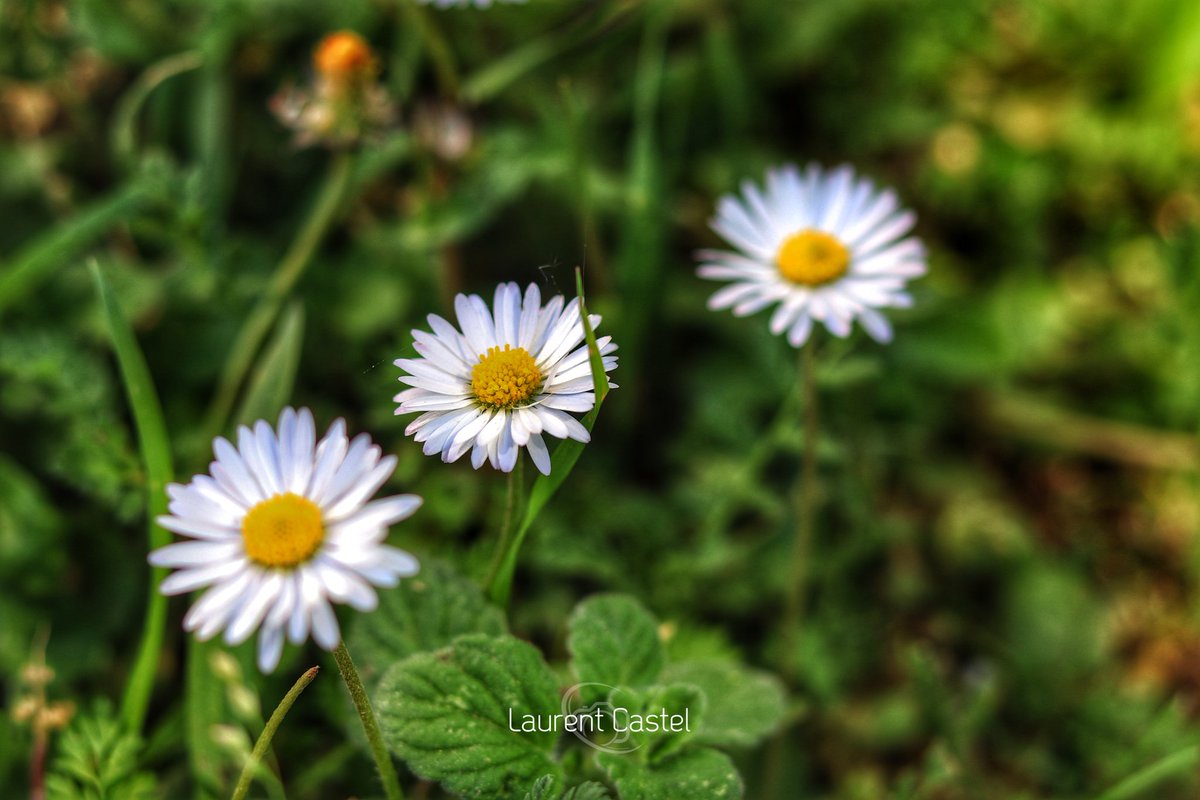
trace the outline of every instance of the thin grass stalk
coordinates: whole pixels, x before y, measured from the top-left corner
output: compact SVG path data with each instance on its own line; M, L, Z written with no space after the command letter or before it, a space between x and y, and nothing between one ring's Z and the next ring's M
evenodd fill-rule
M232 796L232 800L244 800L249 790L258 767L265 755L275 734L281 725L286 715L305 688L313 681L320 670L319 666L314 666L302 674L275 709L257 740L249 758L244 766Z

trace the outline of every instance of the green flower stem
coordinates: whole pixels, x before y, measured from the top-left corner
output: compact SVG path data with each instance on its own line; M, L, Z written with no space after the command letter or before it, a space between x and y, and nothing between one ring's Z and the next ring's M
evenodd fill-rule
M395 768L385 744L365 688L343 640L333 652L337 665L357 710L381 779L388 800L403 800L404 796Z
M501 608L507 607L519 552L523 542L539 513L555 494L573 470L584 448L584 443L566 438L552 452L550 474L537 476L527 497L522 496L522 507L513 519L520 518L510 542L498 550L502 555L502 562L498 571L487 582L488 597ZM589 432L593 430L602 404L610 390L596 338L590 323L583 290L582 270L577 267L575 277L584 337L588 347L595 394L595 406L582 418L582 424Z
M809 574L811 544L817 503L817 439L819 422L815 376L816 368L815 342L810 338L800 353L800 379L797 392L803 408L804 420L803 461L797 484L793 490L795 530L792 548L791 569L780 634L781 650L781 673L785 679L792 679L795 670L796 636L803 620ZM784 762L787 757L787 736L791 726L790 722L779 727L767 750L763 773L763 784L767 789L767 796L779 796ZM781 417L791 418L795 401L788 399L781 408Z
M516 561L515 548L520 546L520 541L516 535L517 499L520 487L523 486L523 458L519 457L513 471L508 474L505 508L500 534L485 583L486 591L492 602L502 607L507 605L507 591L502 591L502 587L510 586ZM501 579L503 573L505 578Z
M282 723L286 715L305 688L314 680L320 668L314 666L301 675L276 708L267 722L254 747L249 759L244 766L232 796L232 800L243 800L249 790L258 766L265 755L275 734Z
M810 552L818 497L817 486L817 441L819 421L815 375L816 369L815 343L811 339L802 349L800 363L802 378L801 388L803 399L804 425L803 460L798 484L793 493L795 504L795 535L793 541L790 577L784 614L781 640L783 646L782 661L785 677L791 677L793 671L796 635L804 616L810 565Z
M253 361L286 299L308 265L335 218L350 182L353 159L349 153L341 152L334 157L328 174L307 220L281 262L266 289L239 332L219 380L218 387L206 418L205 429L210 438L220 433L226 424L238 394Z

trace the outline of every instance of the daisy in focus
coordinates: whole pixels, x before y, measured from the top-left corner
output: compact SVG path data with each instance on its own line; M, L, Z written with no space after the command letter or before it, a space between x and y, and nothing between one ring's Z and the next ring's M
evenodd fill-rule
M925 250L919 239L909 234L915 223L915 213L901 207L895 193L861 177L845 164L829 172L812 164L803 173L792 165L768 171L765 190L749 182L743 184L741 197L723 196L710 226L740 252L704 250L697 255L703 262L697 272L703 278L733 282L715 293L707 303L712 310L731 308L736 316L747 316L777 303L769 323L772 334L786 334L789 342L798 348L808 340L815 322L820 322L834 335L845 338L856 320L874 340L885 343L892 339L892 326L880 309L911 306L905 282L926 273Z
M281 414L277 432L265 421L239 428L237 447L219 436L214 442L215 459L208 475L197 475L188 485L168 485L170 515L157 518L160 526L188 538L150 553L149 564L177 570L164 579L159 589L168 596L208 588L185 615L183 627L205 641L224 629L224 640L231 646L245 641L259 628L258 665L263 672L272 672L279 662L285 637L297 645L310 635L323 649L333 650L342 639L331 602L347 603L359 611L372 611L379 602L373 586L391 587L419 570L414 556L383 543L390 525L409 517L423 501L413 494L367 501L391 475L397 462L394 456L384 457L365 433L348 440L343 419L337 419L318 443L311 411L287 408Z
M454 302L459 328L435 314L428 317L432 332L413 330L418 358L395 360L395 364L407 373L399 380L411 387L396 395L397 414L422 412L405 430L423 445L425 455L440 453L444 462L454 462L469 451L474 469L486 462L505 473L514 470L521 447L526 448L540 473L550 473L550 457L543 435L588 442L590 432L569 412L586 413L595 405L594 386L578 297L566 303L560 294L542 305L539 287L531 284L523 294L515 282L498 285L491 311L479 295L458 295ZM596 339L606 373L618 365L611 337ZM588 315L593 330L601 322L599 315Z

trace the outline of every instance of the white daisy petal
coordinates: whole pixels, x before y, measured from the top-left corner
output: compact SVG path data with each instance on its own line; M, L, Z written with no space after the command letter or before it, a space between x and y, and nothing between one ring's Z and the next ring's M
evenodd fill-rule
M340 641L340 631L337 620L332 608L324 596L322 596L310 606L312 633L315 640L325 650L332 651Z
M542 436L534 433L529 439L527 446L528 451L536 467L541 474L545 475L549 475L551 470L551 459L546 445Z
M232 577L245 568L245 562L241 560L230 559L192 568L176 571L164 578L159 587L160 593L170 596L191 592Z
M257 653L257 663L260 670L264 673L271 673L278 666L282 653L284 641L284 629L279 626L264 626L259 637Z
M417 574L419 570L419 564L416 558L405 551L389 546L379 546L379 561L381 566L401 577L410 577Z
M199 598L183 618L183 628L190 631L205 630L209 631L203 638L211 638L225 623L229 617L237 608L240 600L247 590L257 585L259 576L258 570L250 568L240 570L230 579L215 585Z
M188 510L188 506L178 506L173 503L170 509L175 516L160 516L155 521L162 527L173 532L196 538L220 541L238 537L240 533L239 527L231 524L220 524L212 522L206 515L194 516L183 516Z
M349 445L345 430L345 421L339 418L330 427L326 435L317 446L314 465L305 496L312 497L322 497L338 468L345 458Z
M369 436L361 433L351 441L348 452L322 495L314 498L318 505L324 508L332 505L377 466L381 451L377 446L373 445Z
M235 646L245 641L254 631L265 616L269 608L281 592L283 584L283 578L278 572L272 571L266 574L255 592L250 594L226 628L224 638L227 644Z
M346 515L360 508L366 500L380 488L394 472L397 461L396 456L388 456L381 459L379 463L368 473L358 478L354 485L334 503L325 508L325 519L327 523L337 521Z
M153 567L184 568L203 566L241 556L242 544L237 538L225 541L197 541L183 542L167 545L151 553L147 560Z
M330 535L363 527L370 528L385 528L410 516L424 503L421 497L409 494L395 496L373 501L363 506L353 514L330 526Z
M802 313L800 317L788 330L787 337L790 344L794 347L801 347L807 340L811 333L813 322L812 316L807 313Z
M213 477L223 491L247 506L256 503L267 496L234 446L227 440L219 436L214 442L215 465L220 466L219 470L213 466L209 466Z
M884 315L871 308L864 308L860 313L858 319L869 335L882 345L891 341L893 333L891 324Z

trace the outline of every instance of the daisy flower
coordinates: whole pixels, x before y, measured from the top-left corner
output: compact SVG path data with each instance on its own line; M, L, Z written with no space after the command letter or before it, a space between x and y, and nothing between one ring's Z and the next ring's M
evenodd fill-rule
M567 412L588 412L595 404L594 386L578 298L565 303L560 294L542 306L539 288L532 284L522 293L515 282L497 286L492 311L480 296L460 294L454 299L459 328L435 314L427 318L432 331L413 330L414 346L420 357L394 361L406 374L398 379L412 388L396 394L397 414L423 412L406 429L430 456L439 452L444 462L453 462L469 451L476 470L486 461L499 471L512 472L521 448L525 446L541 474L550 473L550 456L542 434L588 442L588 430ZM615 345L607 336L597 340L606 372L616 368ZM594 330L602 318L589 314L589 321Z
M205 641L223 630L226 643L237 646L259 628L258 665L263 672L272 672L279 662L285 637L297 645L310 635L324 649L333 650L340 641L339 626L330 601L346 603L363 612L375 609L378 599L372 585L390 587L419 570L414 556L383 543L390 525L410 516L423 501L415 495L400 495L367 502L395 470L395 456L384 457L365 433L348 440L343 419L337 419L318 443L310 410L283 410L276 433L265 420L238 430L237 447L222 437L214 441L215 459L207 475L196 475L188 485L168 485L170 515L158 517L159 525L189 539L158 549L149 555L150 564L177 570L164 579L159 589L168 596L208 588L184 616L184 628Z
M894 191L879 188L844 165L829 172L811 164L804 173L792 165L768 171L765 190L749 182L742 185L742 197L723 196L710 226L740 252L701 250L700 277L733 282L715 293L708 302L710 309L732 308L735 316L746 316L777 303L769 324L772 334L785 334L793 347L803 346L817 321L839 338L848 335L855 320L878 342L890 342L892 327L880 309L911 306L911 297L905 290L906 281L926 273L925 250L920 240L909 234L915 223L914 213L901 207Z

